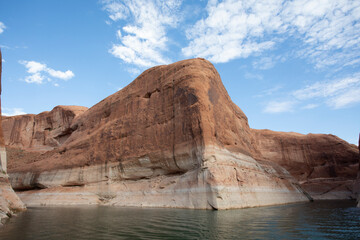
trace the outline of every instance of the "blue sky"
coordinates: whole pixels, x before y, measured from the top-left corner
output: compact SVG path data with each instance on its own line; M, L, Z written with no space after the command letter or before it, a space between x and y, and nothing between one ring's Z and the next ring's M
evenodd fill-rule
M78 105L90 107L109 95L126 86L144 70L155 65L166 64L193 57L204 57L215 65L231 98L247 114L251 128L307 133L332 133L351 143L357 144L360 127L360 1L350 0L335 1L331 0L295 0L291 1L273 0L221 1L143 0L105 1L75 0L54 0L10 1L0 0L0 45L3 55L3 75L2 112L6 115L40 112L50 110L57 105Z

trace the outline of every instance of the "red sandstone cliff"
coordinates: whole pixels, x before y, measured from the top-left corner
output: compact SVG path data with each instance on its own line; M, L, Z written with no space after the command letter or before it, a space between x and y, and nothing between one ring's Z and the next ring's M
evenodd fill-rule
M357 175L357 171L359 162L356 147L333 135L317 134L310 134L306 135L295 133L278 132L267 130L253 130L257 148L261 152L262 158L277 163L289 171L300 183L303 189L307 191L313 198L320 199L334 199L355 198L353 191L353 185Z
M71 106L58 106L49 112L43 112L37 115L31 114L9 117L3 117L2 124L4 131L5 145L12 147L17 147L23 149L35 151L48 151L58 147L70 136L73 130L71 128L71 124L75 118L87 110L87 107Z
M24 192L20 196L30 204L49 204L100 203L133 206L156 206L202 208L227 208L246 207L302 201L308 200L297 180L304 186L306 182L315 179L328 178L320 184L326 185L333 178L343 177L350 181L354 181L355 165L352 146L338 138L324 135L304 135L250 129L245 115L231 100L226 91L216 70L211 63L203 59L194 59L177 62L173 64L151 68L143 73L128 86L68 121L60 121L56 124L42 115L31 115L31 120L24 120L27 116L10 117L3 121L6 143L22 149L11 148L10 155L14 162L9 164L12 185L18 189L44 189ZM29 122L42 122L32 127L26 130ZM41 153L33 150L50 150ZM66 193L59 199L59 193ZM337 146L337 150L333 151L333 146ZM23 149L31 149L31 153ZM293 174L294 178L288 172Z

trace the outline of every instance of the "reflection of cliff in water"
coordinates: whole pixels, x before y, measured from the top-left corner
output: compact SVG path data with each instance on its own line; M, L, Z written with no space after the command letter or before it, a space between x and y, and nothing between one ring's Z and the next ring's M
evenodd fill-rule
M157 209L102 207L96 207L32 208L15 219L11 219L11 223L0 231L0 239L22 239L35 240L50 239L54 240L71 239L99 239L103 240L112 239L359 239L360 235L359 223L360 219L360 209L354 207L355 201L324 201L318 202L286 205L223 211L211 211L176 209Z

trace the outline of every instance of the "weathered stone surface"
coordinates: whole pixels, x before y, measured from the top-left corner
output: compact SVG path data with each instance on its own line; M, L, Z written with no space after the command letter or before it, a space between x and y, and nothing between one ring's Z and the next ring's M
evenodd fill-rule
M4 220L12 216L15 212L25 210L25 206L24 205L15 193L11 187L6 173L7 169L7 161L3 133L1 125L0 126L0 226L2 225ZM1 48L0 51L0 122L1 120L1 85L2 63L2 59Z
M49 112L43 112L37 115L31 114L8 117L3 117L2 124L4 131L4 137L6 146L17 147L23 149L35 151L48 151L58 147L64 143L70 135L73 130L71 128L71 124L73 120L87 110L87 107L71 106L58 106Z
M15 193L11 187L11 186L8 180L8 176L4 173L0 171L0 226L2 225L7 218L12 216L18 212L26 209L25 206L18 196Z
M290 172L299 182L302 188L310 194L315 199L354 199L353 185L356 178L358 166L358 155L356 147L333 135L317 134L310 134L306 135L295 133L276 132L268 130L253 130L257 147L263 158L279 164Z
M250 207L310 200L310 198L297 181L282 165L283 161L277 161L277 155L269 156L264 152L273 145L277 147L276 140L269 144L264 143L264 136L249 128L246 116L230 99L215 68L205 59L191 59L164 66L157 66L146 71L125 88L102 101L72 120L66 129L71 129L65 141L61 142L51 150L42 153L34 151L48 145L22 145L12 144L13 148L9 148L9 157L17 156L9 166L11 182L15 189L24 190L19 196L29 205L86 204L105 204L126 206L179 207L186 208L219 209ZM6 132L13 131L9 123ZM292 154L286 154L291 162ZM32 153L23 149L30 148Z

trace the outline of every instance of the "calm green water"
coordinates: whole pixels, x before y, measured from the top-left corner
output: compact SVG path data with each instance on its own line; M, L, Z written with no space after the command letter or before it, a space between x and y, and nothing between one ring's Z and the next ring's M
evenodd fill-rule
M32 208L9 221L4 227L0 228L0 240L11 239L20 240L24 239L45 240L84 239L360 239L360 209L354 207L356 202L348 201L322 201L318 202L236 210L216 211L173 209L151 209L104 207L77 207L55 208Z

